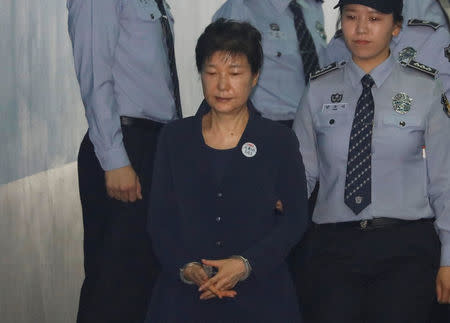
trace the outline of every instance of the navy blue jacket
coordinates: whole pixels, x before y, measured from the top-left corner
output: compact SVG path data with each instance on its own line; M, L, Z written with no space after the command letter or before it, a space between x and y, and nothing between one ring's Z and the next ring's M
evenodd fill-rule
M264 118L249 104L250 118L238 145L234 151L221 184L217 185L212 178L204 158L207 147L203 139L201 123L202 117L209 109L205 101L196 116L170 123L161 131L154 169L148 226L155 252L162 266L162 271L155 286L147 322L200 322L204 321L225 322L299 322L300 318L294 289L285 260L290 250L303 235L307 224L307 205L305 172L295 134L289 128ZM185 285L179 278L179 270L184 264L202 259L222 259L232 255L242 255L250 261L253 270L250 278L234 287L238 294L235 299L200 301L196 286ZM255 157L245 157L240 148L246 143L253 143L257 149ZM277 200L281 200L285 209L282 214L275 212L274 208Z

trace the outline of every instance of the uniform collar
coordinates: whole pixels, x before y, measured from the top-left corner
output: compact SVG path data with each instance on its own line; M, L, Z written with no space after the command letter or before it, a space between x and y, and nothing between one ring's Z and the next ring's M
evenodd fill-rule
M288 9L289 3L292 1L290 0L269 0L270 3L276 8L279 13L283 13L284 11ZM307 2L307 0L296 0L299 5L303 8L307 8L310 6Z
M391 52L391 55L382 63L372 70L370 74L374 81L377 88L381 87L384 82L388 77L391 74L395 61ZM346 71L351 83L354 88L361 88L361 81L362 77L366 74L353 60L351 60L347 65Z

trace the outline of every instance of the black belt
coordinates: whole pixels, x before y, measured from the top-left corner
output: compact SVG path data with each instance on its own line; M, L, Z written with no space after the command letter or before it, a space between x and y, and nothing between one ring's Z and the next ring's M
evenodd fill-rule
M124 116L120 116L120 121L122 126L127 126L143 128L148 129L157 129L163 126L165 124L148 119L143 118L139 118Z
M426 218L415 220L405 220L392 218L382 217L372 219L368 220L352 221L347 222L329 223L319 224L313 223L313 227L318 230L323 229L355 228L362 230L366 230L386 228L391 227L404 225L416 223L430 223L434 222L435 218Z

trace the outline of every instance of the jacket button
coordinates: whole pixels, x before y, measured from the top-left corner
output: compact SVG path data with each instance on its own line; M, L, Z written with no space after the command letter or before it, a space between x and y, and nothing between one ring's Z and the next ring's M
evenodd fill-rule
M219 192L218 194L217 192L217 197L222 198L223 197L223 193Z
M216 217L216 219L215 219L217 223L221 222L222 220L223 219L219 216L220 217Z
M216 244L217 247L223 247L223 243L224 245L223 241L217 241Z
M335 122L334 118L333 120L332 118L329 122L330 125L333 125Z
M278 51L276 55L277 57L281 57L282 55L282 53Z
M403 121L400 121L399 125L402 127L405 127L406 125L407 124Z

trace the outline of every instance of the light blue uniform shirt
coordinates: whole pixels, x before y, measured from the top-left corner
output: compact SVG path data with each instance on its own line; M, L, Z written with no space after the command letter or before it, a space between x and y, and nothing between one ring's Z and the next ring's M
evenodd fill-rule
M68 28L73 47L75 67L89 126L89 136L95 148L96 155L103 169L110 170L126 166L130 164L122 139L120 116L126 116L151 119L163 123L177 118L173 94L173 88L165 43L160 22L161 14L154 0L68 0L67 5L69 12ZM169 20L173 25L173 18L169 14Z
M375 105L374 125L372 139L372 203L357 216L344 204L344 195L349 139L357 102L362 90L361 79L366 73L352 61L310 82L310 87L303 99L293 127L298 137L307 177L308 191L312 191L317 181L321 182L313 217L315 223L334 223L386 217L410 220L435 217L442 244L442 265L450 266L450 119L446 116L441 102L442 88L440 82L425 73L400 65L391 55L387 60L374 69L370 74L376 83L372 89ZM393 97L400 93L406 93L412 100L410 111L405 114L400 114L394 110ZM334 105L331 97L335 94L342 94L342 100ZM426 156L423 149L426 145Z
M213 20L223 17L243 21L247 21L257 28L261 33L263 38L262 44L264 52L264 62L259 81L251 97L252 101L257 109L261 112L264 117L274 120L289 120L294 118L301 98L306 87L305 83L302 59L299 50L299 45L294 23L293 15L289 7L290 0L228 0L214 15ZM326 47L326 37L324 29L324 21L322 7L322 3L312 0L298 0L303 12L306 24L312 36L320 61L320 52Z
M443 25L436 30L429 26L408 26L408 20L405 15L405 19L402 30L398 36L393 38L391 44L391 50L395 58L399 59L400 53L404 52L405 48L412 47L416 52L414 60L418 61L439 71L439 77L443 84L444 90L449 98L450 94L450 64L449 59L445 55L445 48L450 45L450 31ZM348 61L351 59L351 54L344 42L343 36L336 36L331 40L324 53L324 61L326 66L336 61L338 62L343 60ZM436 1L432 1L433 5L429 4L430 8L434 5L440 6ZM413 8L412 3L416 3L416 1L406 1L405 4L409 3ZM423 1L424 5L429 1ZM415 6L420 7L419 2ZM442 10L439 9L442 15ZM413 16L411 19L415 19Z

